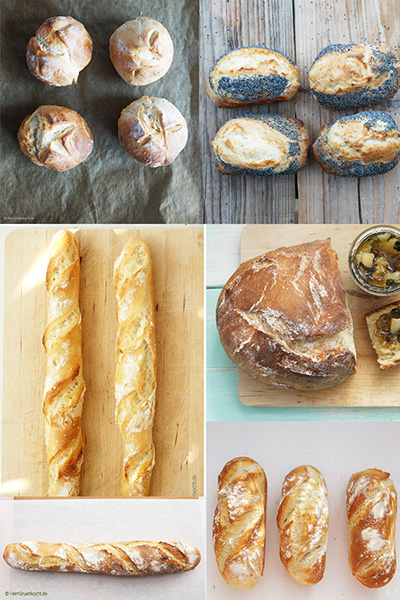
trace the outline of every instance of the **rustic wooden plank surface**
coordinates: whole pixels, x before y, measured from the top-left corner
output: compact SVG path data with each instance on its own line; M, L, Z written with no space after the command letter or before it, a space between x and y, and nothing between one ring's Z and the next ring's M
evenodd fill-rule
M400 406L398 367L383 371L379 368L364 319L365 314L400 298L400 293L387 298L375 297L361 291L351 278L347 264L350 245L357 235L365 228L361 225L303 225L283 225L276 227L269 225L259 226L249 225L243 229L241 239L241 262L245 261L282 245L282 240L290 240L291 245L331 237L332 244L338 255L338 263L350 311L353 319L354 335L357 357L357 371L338 386L326 389L294 392L263 383L251 378L239 370L239 398L247 406L288 406L351 407L362 406L369 407L376 406L381 407Z
M326 111L312 97L308 84L307 73L317 53L329 43L341 43L350 41L387 42L398 50L399 37L400 6L396 0L255 0L201 0L200 34L200 107L202 171L201 176L201 189L205 204L204 217L208 223L308 223L349 223L396 222L400 221L400 167L382 176L363 178L343 178L325 174L311 157L306 167L299 174L272 178L259 178L251 176L225 176L218 173L213 160L210 143L219 127L227 120L244 112L269 112L295 116L305 122L313 142L324 124L356 111ZM299 70L301 88L292 101L274 105L236 109L219 109L206 97L204 86L210 66L222 53L242 45L263 45L282 51L295 60ZM400 123L400 93L391 100L374 108L388 111Z
M113 265L127 240L134 235L140 235L148 242L153 262L158 374L157 405L154 427L156 458L150 493L155 496L182 497L203 495L203 396L203 262L203 231L197 228L97 229L78 229L81 258L81 292L83 367L86 388L83 413L85 445L81 487L81 496L115 497L120 495L120 474L122 462L122 442L114 417L114 383L116 330L116 306L113 287ZM45 356L41 341L45 325L45 291L44 280L50 242L55 229L15 229L5 240L4 348L3 361L4 365L2 431L2 495L45 496L47 488L47 469L44 445L44 424L41 408L45 369Z

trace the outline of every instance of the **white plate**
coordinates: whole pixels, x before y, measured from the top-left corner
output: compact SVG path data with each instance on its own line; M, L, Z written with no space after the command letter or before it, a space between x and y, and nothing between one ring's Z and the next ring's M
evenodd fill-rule
M2 500L0 502L0 555L6 544L19 541L112 542L134 540L181 541L195 546L200 550L203 559L195 570L181 573L143 577L119 577L104 575L26 571L10 568L0 557L0 598L12 592L46 592L45 600L132 600L145 598L151 600L180 600L186 598L193 600L203 600L205 580L203 500L138 499L126 499L106 500L102 499L36 500Z
M207 568L207 599L212 600L305 600L388 600L398 600L400 596L400 575L398 571L386 587L373 590L366 588L353 577L348 566L347 525L345 503L345 493L348 480L353 473L366 468L375 467L390 472L400 497L400 422L387 423L335 423L303 422L224 423L207 423L207 542L208 563ZM264 575L252 590L234 589L225 583L217 569L212 544L212 522L216 499L218 474L231 458L246 455L258 461L264 469L268 480L266 558ZM279 536L276 524L276 516L279 505L282 481L292 468L304 464L310 464L318 468L325 478L328 489L330 512L329 536L325 576L319 584L310 587L297 584L287 573L279 559ZM400 544L398 520L397 527L397 539Z

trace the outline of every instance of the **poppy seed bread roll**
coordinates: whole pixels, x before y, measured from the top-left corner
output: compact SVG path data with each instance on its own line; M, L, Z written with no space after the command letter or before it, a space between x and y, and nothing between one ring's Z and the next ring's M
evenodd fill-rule
M332 110L340 110L374 104L390 99L395 95L400 86L400 64L394 51L385 44L360 44L350 43L329 45L318 54L309 72L309 80L312 92L316 100L325 108Z
M246 589L253 588L263 574L265 557L266 512L267 492L267 482L265 474L261 466L253 459L246 457L238 457L228 462L222 470L218 478L218 498L213 520L213 533L214 549L218 568L226 583L235 588Z
M148 17L139 16L123 24L112 34L109 45L110 57L115 69L124 81L131 85L143 86L156 81L166 74L172 63L174 51L171 38L166 28L160 23Z
M274 175L295 173L305 165L310 141L308 132L302 121L284 116L268 114L247 114L240 117L229 120L219 129L212 143L213 148L219 171L225 174L246 174L267 176Z
M373 468L356 473L352 475L347 486L346 497L349 537L349 562L352 573L363 585L369 588L379 588L388 584L396 573L396 558L395 535L397 511L397 494L389 473Z
M339 271L336 252L330 247L330 239L305 243L295 246L273 250L243 263L226 283L219 297L216 312L217 326L222 345L230 359L249 376L267 383L293 390L321 389L338 385L355 371L356 361L352 321Z
M92 55L93 44L90 36L82 23L69 16L60 16L47 19L39 28L34 36L30 40L27 47L26 59L29 70L38 80L53 86L65 86L77 83L79 74L90 62Z
M317 163L328 173L346 177L357 177L372 176L388 172L396 166L400 159L400 130L391 116L387 113L376 111L370 111L344 117L322 128L313 146L314 157Z
M30 115L25 118L18 131L18 141L22 152L36 164L60 172L65 171L75 167L85 160L93 150L93 138L90 130L86 122L79 114L66 107L44 105L39 107Z
M327 490L325 481L318 469L309 465L305 465L293 469L286 477L283 483L280 504L277 516L277 523L280 534L280 555L281 561L290 575L299 583L306 586L314 585L320 581L324 575L328 535L329 512Z
M232 107L256 104L266 104L290 100L296 92L299 86L299 77L297 68L291 59L278 51L267 48L254 46L237 48L221 56L214 64L210 70L206 86L207 95L219 107Z

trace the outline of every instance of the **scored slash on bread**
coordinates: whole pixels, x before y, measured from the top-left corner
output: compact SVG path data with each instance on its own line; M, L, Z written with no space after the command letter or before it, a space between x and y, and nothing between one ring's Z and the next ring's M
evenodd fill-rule
M179 542L131 541L133 542L103 543L79 543L75 544L63 543L28 542L14 543L6 546L3 557L7 564L12 567L25 570L55 571L106 574L117 576L140 576L192 570L200 563L200 553L195 547Z
M328 534L329 513L326 483L320 472L312 466L304 465L293 469L286 477L283 483L280 505L277 516L277 523L280 534L280 558L288 573L299 583L303 585L314 585L320 581L324 575Z
M233 587L247 589L253 588L263 574L265 555L265 541L267 486L266 476L260 465L252 459L247 457L238 457L228 462L221 471L218 479L219 489L213 524L213 532L214 550L219 571L226 582Z
M364 586L371 588L381 588L391 581L396 571L395 533L397 510L397 494L392 481L389 477L390 474L378 469L367 469L352 475L347 486L346 499L349 536L349 562L352 573Z
M79 495L80 476L83 448L81 425L82 410L85 385L82 372L81 330L81 315L79 307L80 263L78 244L74 235L69 230L61 230L53 238L50 249L50 256L46 276L47 298L47 325L44 333L43 342L46 353L46 374L43 406L49 477L48 496L74 496Z
M115 264L114 273L114 286L118 307L117 315L118 325L116 360L115 389L116 407L115 411L116 421L120 429L123 441L123 465L121 483L123 496L149 496L150 481L155 459L152 431L155 407L156 383L156 352L152 265L149 250L144 240L136 236L128 241Z

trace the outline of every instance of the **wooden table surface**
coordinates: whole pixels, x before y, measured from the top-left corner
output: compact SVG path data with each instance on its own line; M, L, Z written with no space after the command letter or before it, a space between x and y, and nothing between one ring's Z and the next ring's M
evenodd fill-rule
M342 111L326 111L313 99L308 83L308 70L319 51L330 43L363 42L386 42L398 51L400 36L400 3L395 0L201 0L200 37L200 84L201 191L205 202L204 217L207 223L358 223L400 222L400 166L385 175L361 178L345 178L327 174L310 158L305 168L297 174L273 177L235 176L220 175L215 166L210 144L217 131L225 121L246 112L271 112L299 118L305 122L313 142L323 124L362 110ZM217 108L205 93L205 83L210 67L220 55L234 48L248 45L261 45L282 51L294 60L300 71L300 88L292 101L269 105L231 109ZM375 110L387 110L400 124L400 92L392 100L373 106Z

